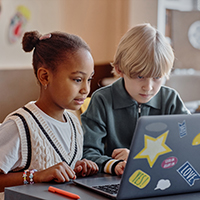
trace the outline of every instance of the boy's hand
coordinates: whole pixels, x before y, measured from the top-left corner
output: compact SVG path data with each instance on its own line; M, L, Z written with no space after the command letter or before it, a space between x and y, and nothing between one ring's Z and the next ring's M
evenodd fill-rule
M44 170L37 172L34 173L34 182L49 182L53 180L54 181L60 183L68 181L71 179L75 179L76 177L75 173L68 164L64 162L61 162L57 164Z
M124 162L120 162L116 165L114 170L115 170L116 175L122 175L123 174L126 163L126 161L122 161Z
M74 171L75 172L77 176L86 176L96 174L98 171L99 170L97 164L89 160L85 159L77 161L75 166Z
M117 148L119 149L114 149L112 153L112 158L115 159L119 160L123 160L127 161L130 150L126 148Z

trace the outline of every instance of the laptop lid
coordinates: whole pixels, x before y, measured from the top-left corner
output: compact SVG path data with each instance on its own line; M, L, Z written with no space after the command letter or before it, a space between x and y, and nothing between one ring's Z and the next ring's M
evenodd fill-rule
M132 141L129 156L120 184L119 190L116 199L125 199L147 197L160 196L181 193L199 191L200 185L200 161L199 157L200 147L200 114L195 114L193 115L170 115L148 116L141 117L138 121ZM98 184L98 179L96 177L94 185ZM92 177L89 183L92 185ZM109 179L105 182L109 185Z
M139 119L130 149L131 149L119 191L118 196L119 199L127 198L159 196L180 193L199 191L200 185L200 161L199 157L200 147L200 114L195 114L193 115L173 115L151 116L146 116Z

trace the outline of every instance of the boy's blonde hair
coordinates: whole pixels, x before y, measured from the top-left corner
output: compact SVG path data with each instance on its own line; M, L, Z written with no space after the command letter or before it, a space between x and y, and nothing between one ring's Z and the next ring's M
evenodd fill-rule
M167 79L170 73L173 66L174 58L174 54L172 48L164 36L157 30L149 24L145 23L146 24L140 24L134 27L127 32L125 34L121 39L114 57L114 62L110 64L114 67L113 70L115 73L115 67L123 73L132 78L136 76L151 77L157 77L166 76Z

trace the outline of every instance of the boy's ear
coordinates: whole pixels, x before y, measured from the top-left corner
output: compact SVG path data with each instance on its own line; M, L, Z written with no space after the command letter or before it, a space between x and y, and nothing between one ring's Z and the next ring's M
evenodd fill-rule
M122 72L118 67L119 66L114 66L115 68L115 72L116 72L118 76L123 77L123 73Z
M48 85L49 81L49 77L50 79L49 74L49 70L43 67L40 67L37 72L37 76L40 83L44 86Z

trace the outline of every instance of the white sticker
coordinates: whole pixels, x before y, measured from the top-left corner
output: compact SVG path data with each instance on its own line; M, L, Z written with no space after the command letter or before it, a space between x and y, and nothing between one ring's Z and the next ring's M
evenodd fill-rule
M167 180L162 179L160 180L159 180L155 189L153 190L161 189L159 190L164 190L170 187L171 185L170 181L166 179Z

